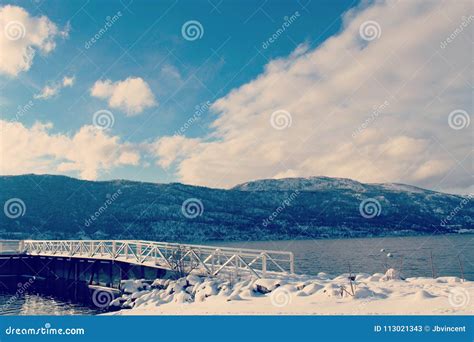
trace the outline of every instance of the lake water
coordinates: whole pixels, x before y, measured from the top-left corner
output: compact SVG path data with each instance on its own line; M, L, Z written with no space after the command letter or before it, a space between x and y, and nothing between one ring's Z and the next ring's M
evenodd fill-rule
M100 311L96 309L80 304L50 296L35 294L25 294L22 296L17 296L13 297L16 293L0 292L0 315L93 315L99 313Z
M403 274L407 277L423 276L432 277L432 264L436 276L461 276L460 259L463 268L465 279L474 280L474 235L470 234L464 235L452 235L405 237L311 240L281 241L237 242L228 243L216 242L212 244L222 246L290 251L294 253L295 259L295 269L297 273L314 274L325 272L334 276L349 272L349 263L353 273L383 273L387 265L399 268L402 263ZM389 252L392 257L386 257ZM433 262L431 264L431 253Z
M431 277L433 267L436 276L461 276L460 260L463 267L465 279L474 280L474 235L450 235L448 236L435 236L375 238L353 239L317 240L230 242L216 242L211 245L286 251L293 251L295 258L296 273L315 274L322 271L335 276L349 271L349 264L353 273L371 273L384 272L387 266L399 267L403 263L402 269L406 277L424 276ZM99 310L80 304L49 296L30 294L11 300L13 293L0 293L0 315L93 315L99 313ZM389 252L392 257L386 257Z

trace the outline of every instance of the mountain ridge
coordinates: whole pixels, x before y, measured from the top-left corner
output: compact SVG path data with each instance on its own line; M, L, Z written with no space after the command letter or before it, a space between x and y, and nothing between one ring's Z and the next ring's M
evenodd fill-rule
M388 183L376 184L366 184L351 180L325 177L293 178L247 182L226 190L175 183L155 183L123 180L97 181L87 181L65 176L28 174L15 176L0 176L0 202L5 206L10 199L20 199L25 203L25 213L15 219L1 214L0 225L0 238L93 238L97 239L114 238L142 239L168 241L183 241L297 239L433 234L454 233L462 229L473 229L474 208L468 197L432 191L403 184ZM183 215L183 205L189 199L202 206L201 212L195 217L190 218ZM378 211L372 218L364 217L360 210L362 204L370 200ZM98 218L90 219L100 211Z

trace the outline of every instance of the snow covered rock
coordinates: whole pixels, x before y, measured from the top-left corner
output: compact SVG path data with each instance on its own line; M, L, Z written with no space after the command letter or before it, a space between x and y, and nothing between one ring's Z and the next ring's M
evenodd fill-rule
M239 294L234 294L230 296L227 299L227 301L238 301L242 300L242 299Z
M391 268L387 270L384 276L380 278L380 281L399 280L404 280L404 279L401 274L400 271L393 268Z
M151 285L151 287L154 289L166 289L169 284L170 280L168 279L155 279Z
M320 290L317 293L317 294L322 295L329 297L341 297L341 289L340 285L334 284L335 283L330 283L325 286Z
M201 284L200 284L196 290L195 295L195 301L201 302L205 300L205 298L210 296L215 295L218 293L216 283L213 281L206 281Z
M278 287L282 285L282 281L277 279L268 279L263 278L256 280L253 285L254 285L254 290L260 293L265 294L270 292L274 290Z
M327 274L328 273L323 272L319 272L317 275L318 278L322 280L328 280L332 278Z
M319 290L324 287L324 286L318 283L311 283L303 288L302 292L309 296L313 294Z
M415 300L424 300L434 298L435 296L425 290L418 290L414 295Z
M196 275L191 275L191 274L187 276L186 279L189 285L193 286L197 284L201 284L203 282L203 278Z
M131 294L135 292L143 290L151 285L144 283L144 281L142 280L122 280L120 284L121 289L124 293Z
M192 296L189 294L185 292L180 292L175 295L173 299L173 302L178 303L182 303L180 304L187 303L191 303L193 300Z
M384 277L384 274L380 273L376 273L374 274L366 280L368 280L370 282L375 282L380 281L381 278Z

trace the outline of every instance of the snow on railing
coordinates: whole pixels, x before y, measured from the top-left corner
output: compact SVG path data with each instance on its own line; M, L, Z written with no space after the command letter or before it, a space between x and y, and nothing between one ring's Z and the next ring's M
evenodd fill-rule
M294 255L290 252L234 248L183 244L130 240L23 240L22 245L22 252L33 255L76 257L113 260L189 273L197 273L213 276L223 273L234 272L238 273L244 271L258 277L265 276L269 273L278 274L294 274Z

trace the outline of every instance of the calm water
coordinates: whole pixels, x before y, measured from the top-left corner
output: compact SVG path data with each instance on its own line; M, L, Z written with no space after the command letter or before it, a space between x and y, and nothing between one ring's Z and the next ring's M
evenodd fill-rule
M408 237L373 238L322 240L311 240L281 241L214 243L216 245L287 251L293 251L295 258L296 273L314 274L325 272L332 275L338 275L349 271L349 262L353 273L371 273L384 272L386 264L399 268L403 258L403 272L406 277L425 276L432 277L431 252L433 256L433 265L436 276L461 276L460 257L464 270L465 279L474 280L474 235L465 235L456 235ZM391 253L392 257L387 257L387 253Z
M99 311L84 305L74 303L49 296L33 294L26 294L22 296L13 297L15 293L4 293L0 292L0 315L93 315L98 313Z

